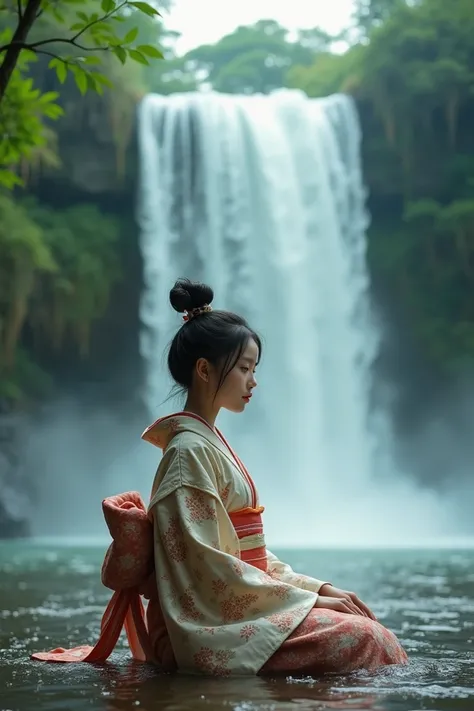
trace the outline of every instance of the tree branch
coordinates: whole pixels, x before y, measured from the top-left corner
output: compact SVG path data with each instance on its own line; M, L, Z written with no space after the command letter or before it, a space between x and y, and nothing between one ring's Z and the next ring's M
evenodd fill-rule
M104 51L109 50L109 47L98 46L88 47L79 44L71 38L53 38L33 43L15 43L21 50L26 49L35 52L41 52L38 48L48 44L61 43L71 45L83 51L91 52L96 51ZM0 47L0 53L11 46L13 42Z
M74 41L78 39L81 35L89 29L96 24L103 22L119 12L120 10L128 4L128 0L124 0L120 5L116 7L111 11L102 17L87 24L84 28L74 35L71 39Z
M17 0L17 11L20 22L21 21L23 14L22 8L22 4L21 0Z
M22 48L21 45L26 43L27 37L37 17L37 13L40 8L41 0L28 0L24 11L18 21L16 29L13 35L12 41L9 46L3 48L5 55L0 66L0 102L5 94L5 93L12 74L15 68Z

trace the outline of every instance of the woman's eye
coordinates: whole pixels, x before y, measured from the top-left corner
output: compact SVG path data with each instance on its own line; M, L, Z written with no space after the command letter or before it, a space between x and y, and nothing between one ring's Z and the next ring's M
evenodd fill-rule
M249 371L249 368L245 366L243 366L242 365L241 370L246 373L247 372Z

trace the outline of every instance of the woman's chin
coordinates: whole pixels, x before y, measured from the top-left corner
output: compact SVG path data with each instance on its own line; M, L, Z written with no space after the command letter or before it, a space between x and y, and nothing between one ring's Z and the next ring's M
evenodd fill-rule
M227 405L224 406L225 409L231 412L236 413L240 413L244 411L247 403L242 399L240 403L234 403Z

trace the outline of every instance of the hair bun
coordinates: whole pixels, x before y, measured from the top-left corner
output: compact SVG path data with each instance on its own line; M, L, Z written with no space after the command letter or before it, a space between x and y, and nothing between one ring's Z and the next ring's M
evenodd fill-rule
M207 285L200 282L194 282L185 278L177 280L170 292L170 302L173 309L180 313L189 312L194 309L202 307L205 305L210 305L214 297L213 290Z

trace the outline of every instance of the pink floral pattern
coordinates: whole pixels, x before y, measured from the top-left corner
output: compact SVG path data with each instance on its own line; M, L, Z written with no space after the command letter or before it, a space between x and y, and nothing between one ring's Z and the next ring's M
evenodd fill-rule
M223 504L225 505L227 504L230 492L230 486L228 483L220 492L220 497Z
M258 600L258 594L247 593L243 595L236 595L235 593L231 593L228 598L220 603L222 618L224 623L243 620L246 612L251 605Z
M187 551L182 528L179 516L173 515L169 520L168 528L162 533L163 543L171 560L177 563L185 562L187 555Z
M179 420L176 418L171 418L166 421L166 429L167 429L169 433L174 434L179 430L180 424Z
M227 676L231 673L228 666L231 659L235 656L235 652L228 650L219 650L215 651L207 647L202 647L194 656L194 660L197 668L207 674L218 676Z
M290 596L290 589L288 585L282 584L273 584L269 590L267 594L268 598L273 596L277 597L282 600L288 600Z
M216 596L217 597L220 595L224 594L227 590L228 589L228 585L224 580L220 579L216 579L212 581L212 588L213 592Z
M193 592L191 588L188 588L179 598L179 605L181 609L181 613L178 618L178 621L200 621L204 620L204 615L197 609Z
M195 490L191 496L185 496L185 502L186 506L189 511L189 520L193 523L200 523L208 520L215 521L217 518L215 507L209 503L209 498L203 491Z
M294 623L295 619L295 615L290 612L284 612L280 613L275 613L268 616L267 619L281 631L279 632L285 633L290 631Z
M236 575L241 578L243 577L245 570L245 565L238 559L233 562L232 567L233 570Z
M247 641L253 636L257 633L258 629L259 629L257 625L253 624L246 624L241 628L240 633L240 637L244 639Z

